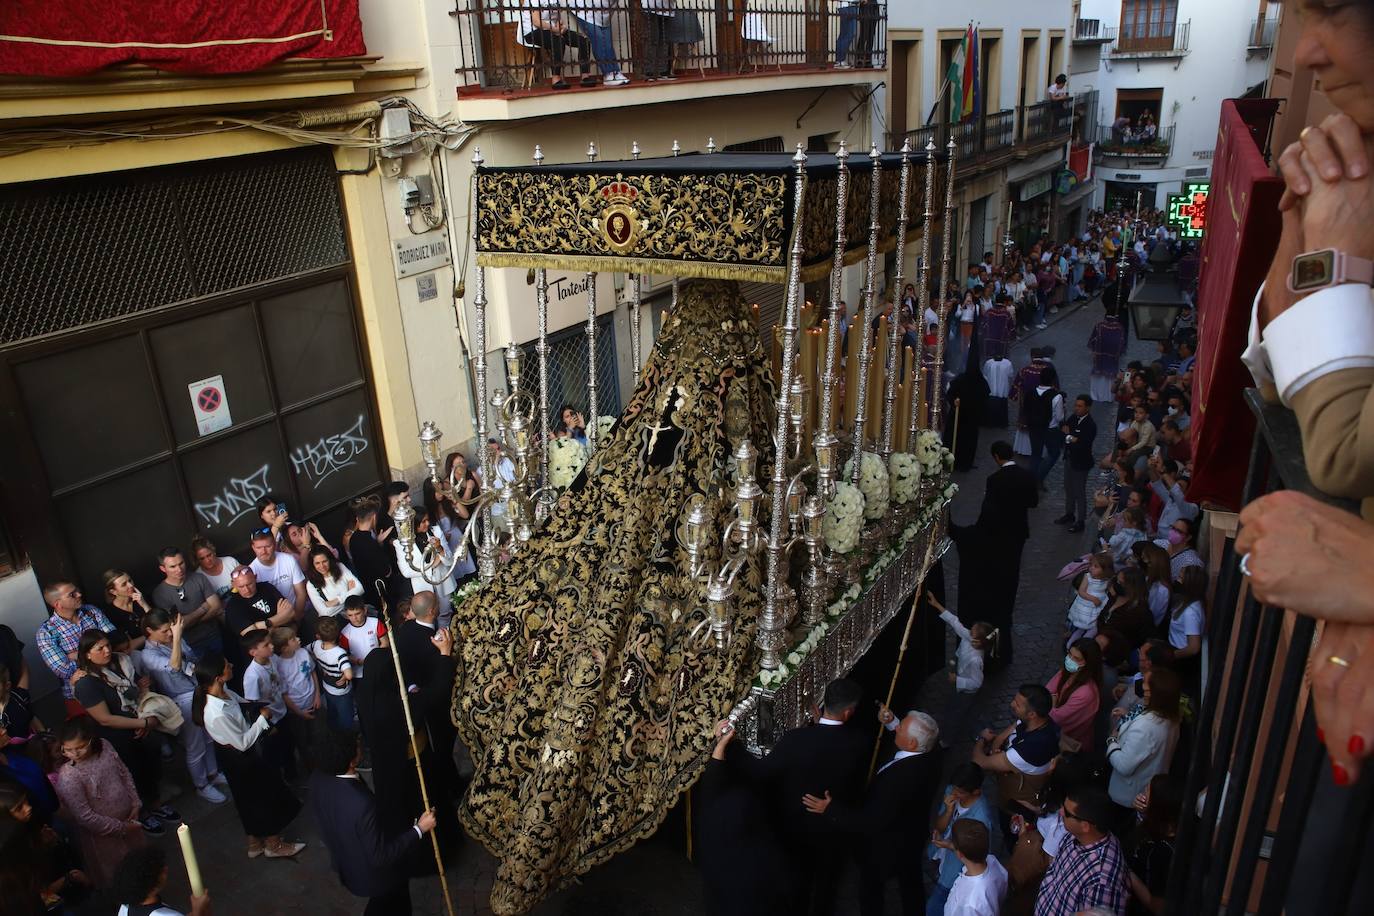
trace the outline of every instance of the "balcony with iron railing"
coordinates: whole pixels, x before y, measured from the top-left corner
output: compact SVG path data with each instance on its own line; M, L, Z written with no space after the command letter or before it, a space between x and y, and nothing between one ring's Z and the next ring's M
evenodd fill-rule
M888 149L899 149L904 141L909 141L913 150L920 151L933 141L937 149L943 151L951 136L955 141L960 173L966 177L997 166L1012 158L1036 153L1055 145L1065 143L1069 138L1073 107L1070 100L1002 110L963 120L955 124L939 123L930 124L901 133L888 133L887 138Z
M763 91L780 77L809 76L806 87L880 81L885 70L887 5L867 2L837 7L811 0L676 0L675 9L657 12L653 0L576 0L551 7L540 0L455 0L451 15L459 28L456 54L459 100L508 99L557 96L562 110L674 100L688 90L695 96ZM670 90L665 87L707 81L717 84L710 89Z
M1100 157L1133 160L1142 165L1161 164L1167 160L1171 152L1176 126L1172 124L1158 129L1153 132L1133 126L1097 125L1097 151Z
M1122 60L1175 59L1185 57L1189 51L1191 20L1181 23L1151 22L1142 26L1111 27L1103 30L1108 40L1106 56L1109 60Z
M1247 52L1268 51L1272 49L1276 38L1279 20L1276 16L1262 19L1258 18L1252 21L1249 33Z
M1076 45L1085 45L1102 44L1111 40L1099 19L1078 19L1075 23L1075 27L1072 42Z

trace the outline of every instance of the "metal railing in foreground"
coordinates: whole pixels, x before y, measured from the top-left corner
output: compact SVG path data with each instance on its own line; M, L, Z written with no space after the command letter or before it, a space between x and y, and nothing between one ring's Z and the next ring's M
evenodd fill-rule
M1230 540L1222 556L1216 595L1208 624L1208 670L1189 767L1168 892L1168 913L1289 914L1359 912L1364 903L1353 898L1374 841L1374 766L1365 768L1356 786L1335 787L1323 745L1317 740L1314 708L1305 686L1317 620L1280 608L1262 605L1247 594L1237 615L1245 580ZM1258 421L1244 494L1245 503L1275 489L1294 489L1335 503L1312 486L1303 461L1301 438L1295 416L1284 408L1264 403L1255 390L1245 396ZM1204 792L1200 810L1191 802Z

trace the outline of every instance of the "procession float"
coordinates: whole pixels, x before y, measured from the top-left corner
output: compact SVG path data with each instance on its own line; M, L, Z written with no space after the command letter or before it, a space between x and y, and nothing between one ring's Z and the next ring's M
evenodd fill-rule
M705 154L599 162L593 145L585 162L546 166L537 147L532 165L493 167L473 156L474 371L481 404L473 423L481 448L482 490L467 531L480 579L454 596L453 631L458 668L451 716L477 768L459 813L467 830L501 860L490 902L495 913L526 913L551 891L653 832L705 765L718 719L729 717L752 753L764 753L782 732L805 723L826 682L849 671L905 607L945 548L951 455L941 446L944 327L932 347L904 348L898 320L882 315L882 256L895 251L894 291L903 289L905 248L920 242L916 285L923 315L933 285L932 235L941 233L940 289L949 277L955 146L813 155ZM587 272L588 446L550 437L547 269ZM628 273L631 359L638 370L634 392L620 417L598 418L595 285L606 270ZM504 350L505 388L489 389L485 268L533 269L539 334L532 359L513 343ZM673 302L646 360L640 358L641 277L673 277ZM762 335L740 281L786 283L782 324ZM842 268L863 263L863 301L846 338L840 307ZM456 491L444 474L441 432L427 421L419 436L431 479L440 493ZM404 502L392 517L406 556L415 537L413 510ZM805 303L802 284L829 278L828 303ZM447 571L426 554L426 574L440 581ZM922 177L924 191L918 226L911 220Z

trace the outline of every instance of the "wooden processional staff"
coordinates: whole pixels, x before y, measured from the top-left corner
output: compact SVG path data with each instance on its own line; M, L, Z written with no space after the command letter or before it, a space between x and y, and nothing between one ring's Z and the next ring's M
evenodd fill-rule
M427 812L431 807L411 710L397 645L396 635L393 631L388 641L390 653L394 664L400 698L422 798L423 809ZM429 833L447 913L451 916L456 916L450 894L443 860L437 835L437 826ZM379 579L374 582L381 605L383 620L389 619L389 608L386 601L386 583Z

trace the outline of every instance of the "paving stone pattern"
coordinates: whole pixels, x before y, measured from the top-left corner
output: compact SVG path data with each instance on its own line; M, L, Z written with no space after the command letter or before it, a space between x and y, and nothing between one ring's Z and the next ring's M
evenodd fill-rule
M174 801L191 825L202 868L218 916L271 913L340 916L362 913L363 902L341 888L310 816L304 812L286 834L310 844L297 861L247 859L242 832L231 805L209 806L188 790ZM1073 535L1050 521L1063 513L1062 462L1051 474L1039 508L1032 513L1033 534L1025 549L1015 622L1016 661L1006 670L989 677L961 728L947 761L966 759L976 728L1007 723L1009 702L1021 682L1045 682L1061 658L1064 617L1070 599L1069 588L1055 578L1065 561L1086 551L1090 534ZM698 873L684 857L685 834L681 812L675 811L657 835L598 868L536 909L537 916L700 916L705 913ZM1052 315L1050 327L1024 338L1011 353L1018 368L1028 362L1030 346L1055 345L1061 382L1070 396L1089 389L1087 338L1102 312L1098 301ZM497 867L496 860L471 841L463 844L447 876L457 914L479 916L490 913L488 898ZM976 517L991 464L985 448L994 440L1012 433L984 428L980 435L978 468L956 476L961 489L952 508L955 519L968 523ZM189 893L174 833L169 829L165 836L151 840L165 848L172 866L165 898L184 909ZM412 881L414 912L428 916L445 914L437 877ZM942 671L929 677L914 699L914 706L939 714L950 690ZM1096 450L1099 455L1106 449L1113 423L1113 407L1104 404L1093 411L1100 430ZM950 607L957 608L957 555L952 550L946 560ZM853 876L842 893L841 912L858 913ZM106 901L94 901L80 912L105 915L115 909ZM1154 354L1149 344L1132 343L1129 358L1149 358ZM167 768L172 777L185 769L173 764Z

